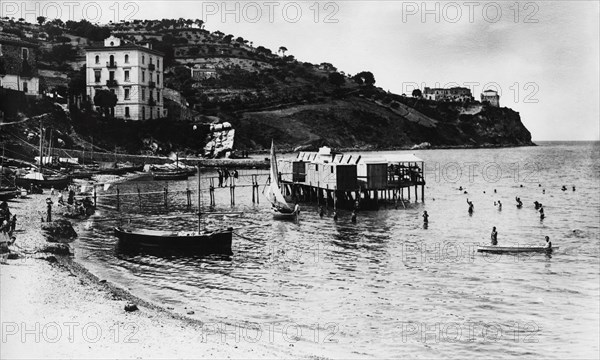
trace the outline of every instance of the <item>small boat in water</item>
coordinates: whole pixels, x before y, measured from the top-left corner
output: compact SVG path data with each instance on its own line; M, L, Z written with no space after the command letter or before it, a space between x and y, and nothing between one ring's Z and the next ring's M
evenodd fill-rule
M153 179L156 180L160 181L169 180L186 180L190 175L190 171L186 170L176 170L172 171L153 171Z
M179 232L171 231L163 231L143 229L139 230L127 230L120 227L114 227L115 234L123 246L127 246L155 248L161 248L193 251L197 253L232 255L232 228L217 231L189 232L183 231Z
M294 210L294 207L289 205L283 195L279 183L279 173L277 167L277 161L275 153L274 143L272 141L270 161L270 183L266 194L265 195L267 199L271 202L272 206L271 210L273 214L273 218L279 220L294 220L297 214Z
M148 229L125 229L119 226L114 228L114 232L120 243L124 247L149 248L161 248L169 250L181 250L204 254L215 254L232 255L232 240L233 228L207 230L202 228L201 215L201 180L199 175L198 180L198 202L199 206L198 219L198 231L192 231L188 230L176 231Z
M477 252L498 253L522 253L526 252L541 253L551 253L554 251L559 249L559 247L554 247L550 248L540 247L516 246L500 246L489 245L485 246L477 246Z

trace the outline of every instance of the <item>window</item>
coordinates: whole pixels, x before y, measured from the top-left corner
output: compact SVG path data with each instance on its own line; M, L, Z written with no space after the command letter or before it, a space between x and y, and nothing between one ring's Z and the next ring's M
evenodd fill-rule
M28 60L28 56L29 50L26 48L22 48L22 59L24 60Z
M98 64L100 63L100 59L98 55L96 55L95 58L95 63Z
M156 84L159 85L160 83L160 76L157 72L156 77Z
M125 100L129 100L130 98L130 88L124 88L124 98Z
M146 89L142 88L141 97L142 95L142 100L145 100L145 90Z
M113 80L115 79L114 77L115 73L114 71L110 71L109 74L109 80Z
M142 55L142 64L145 64L145 57L146 56Z
M152 64L153 64L153 59L151 56L149 59L149 63Z
M110 46L114 46L114 42L112 40L110 43Z
M157 59L157 62L156 69L159 70L160 63L160 59ZM0 52L1 54L1 50Z
M318 171L318 164L315 164L315 171Z
M125 107L125 117L128 117L126 118L130 117L130 109L129 107Z
M124 58L124 61L125 63L129 63L129 55L126 54Z
M23 91L26 93L28 93L28 84L27 82L23 82Z
M145 107L142 107L142 120L145 120Z
M114 55L110 55L109 60L109 64L112 66L116 65L115 64L114 59Z
M334 171L334 166L331 166L331 172L333 175Z
M124 80L125 82L129 82L130 80L130 74L129 70L125 70L124 73Z
M95 82L98 83L101 81L101 70L95 70L94 73L95 78Z
M145 82L145 71L146 70L142 71L142 82Z

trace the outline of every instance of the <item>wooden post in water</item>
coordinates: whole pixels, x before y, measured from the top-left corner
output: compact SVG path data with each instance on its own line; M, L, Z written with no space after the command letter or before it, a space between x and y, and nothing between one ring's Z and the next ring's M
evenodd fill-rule
M191 192L189 188L186 188L187 205L187 210L190 211L191 209Z
M256 200L255 197L255 175L253 175L251 176L252 186L252 202L254 205Z
M116 188L117 200L117 206L116 204L117 211L120 211L120 194L119 194L120 192L118 187Z
M415 185L414 191L415 193L415 202L418 202L418 190L417 192L418 185Z
M94 185L93 190L94 206L96 209L97 205L97 198L96 185Z
M198 179L197 189L198 195L198 231L200 234L201 230L201 177L200 166L198 163L197 167Z
M166 209L168 210L168 202L167 198L168 190L166 186L164 189L164 204Z

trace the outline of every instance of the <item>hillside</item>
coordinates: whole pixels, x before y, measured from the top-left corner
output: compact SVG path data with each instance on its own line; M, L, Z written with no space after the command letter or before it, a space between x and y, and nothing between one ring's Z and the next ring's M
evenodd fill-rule
M353 76L344 73L328 63L314 64L297 61L283 45L276 53L261 46L255 47L252 41L215 31L209 32L200 20L178 20L136 21L100 26L83 21L79 22L40 19L40 24L29 24L4 18L0 20L2 31L39 43L39 69L42 91L60 94L71 110L69 114L55 114L47 118L70 118L72 134L64 141L76 148L85 146L95 137L95 143L109 149L118 148L131 152L148 154L179 150L200 154L206 142L207 123L229 122L235 130L234 150L260 150L268 148L273 138L284 149L291 150L298 147L311 148L324 144L336 148L377 149L407 148L427 141L434 147L456 147L509 146L532 145L530 132L523 126L519 114L507 108L496 108L474 101L463 103L438 102L388 93L376 87L376 77L367 70ZM85 99L85 78L82 70L84 47L97 43L110 34L135 42L147 41L165 54L165 95L170 118L143 124L123 122L121 131L109 124L121 123L118 119L104 119L88 110L90 106ZM9 121L39 114L32 110L8 111L3 108ZM210 75L202 77L192 77L191 68L200 69ZM195 125L203 130L196 133L185 131Z

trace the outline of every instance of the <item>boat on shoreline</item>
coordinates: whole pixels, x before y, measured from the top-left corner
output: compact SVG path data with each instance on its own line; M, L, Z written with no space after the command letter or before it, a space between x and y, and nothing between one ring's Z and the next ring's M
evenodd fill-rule
M477 252L488 253L523 253L527 252L540 253L551 253L554 251L559 249L559 247L554 247L550 248L540 247L516 246L501 246L487 245L477 246Z

